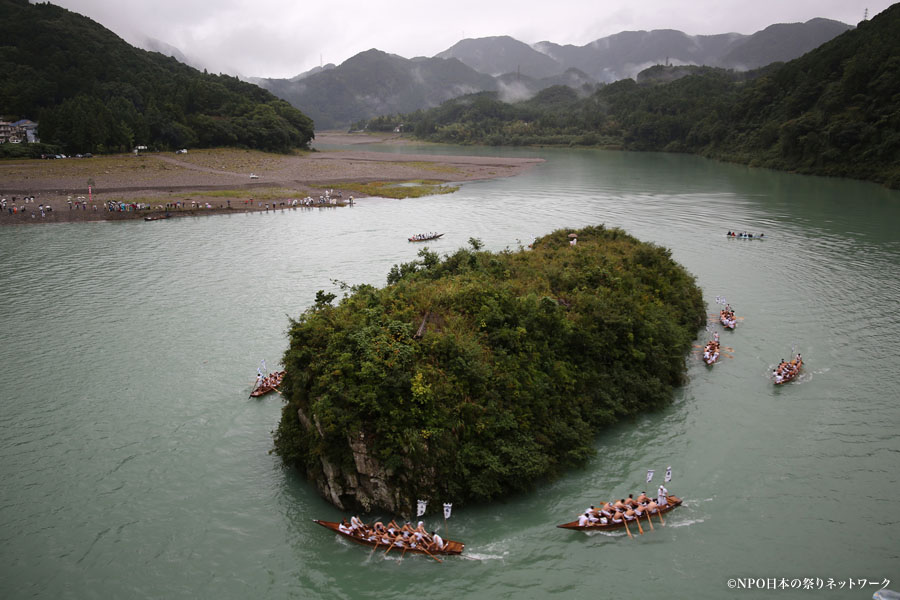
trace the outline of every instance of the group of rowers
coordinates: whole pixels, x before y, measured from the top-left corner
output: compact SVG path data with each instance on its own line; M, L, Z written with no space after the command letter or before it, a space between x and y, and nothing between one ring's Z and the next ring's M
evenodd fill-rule
M258 372L256 384L254 390L274 389L280 385L285 373L284 371L278 371L263 376L261 372Z
M421 520L414 529L408 522L399 527L392 519L386 527L380 520L370 527L357 517L352 516L349 523L343 518L338 527L340 532L374 543L376 547L381 545L413 550L419 549L428 552L445 550L446 543L435 531L427 532Z
M727 234L726 233L727 237L742 238L764 238L764 233L755 234L746 232L738 232L729 230Z
M599 509L592 505L578 519L578 527L600 526L611 524L619 524L641 518L646 514L649 520L649 515L655 514L668 505L668 490L660 484L655 500L648 497L644 491L635 499L632 494L613 503L605 502Z
M410 239L411 240L426 240L434 237L439 234L435 232L430 232L432 233L417 234L413 235Z
M703 356L704 360L707 364L711 364L717 361L720 353L720 349L719 336L718 332L714 332L714 339L708 342L705 346Z
M788 362L783 359L773 372L774 380L776 384L779 384L792 379L799 373L799 370L802 363L802 358L799 352L796 357Z
M726 327L730 329L734 329L736 324L736 320L733 309L728 304L724 309L720 311L720 320L722 324Z

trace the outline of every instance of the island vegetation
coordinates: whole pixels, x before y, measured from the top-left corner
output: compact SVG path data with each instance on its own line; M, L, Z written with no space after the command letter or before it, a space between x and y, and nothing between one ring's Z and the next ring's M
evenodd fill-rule
M544 90L528 101L510 104L499 100L497 94L487 92L455 99L433 109L372 119L365 124L371 131L399 127L421 139L446 143L504 145L568 145L599 146L645 151L688 152L722 160L801 173L859 178L900 188L900 49L895 36L900 27L900 3L799 58L746 73L711 68L655 67L638 77L642 84L628 79L609 84L586 97L563 85Z
M560 230L535 240L531 248L487 253L479 240L470 239L470 246L443 257L425 248L415 261L393 266L383 289L366 284L349 287L335 306L335 295L319 291L314 305L292 322L283 362L287 371L282 390L286 399L274 446L286 464L300 468L337 507L409 514L418 497L458 502L484 501L526 489L590 458L596 433L615 422L665 406L685 377L685 356L705 319L705 306L694 278L672 260L669 250L638 241L621 230L595 226L576 231L577 245L572 245L569 231Z
M130 151L137 145L160 149L229 146L280 152L306 147L313 136L313 122L293 106L257 86L229 76L204 73L161 54L137 49L89 18L48 3L31 4L26 0L0 0L0 109L6 118L27 118L38 122L41 141L66 154ZM22 144L28 151L44 154L49 148ZM23 153L20 148L9 151L13 155Z

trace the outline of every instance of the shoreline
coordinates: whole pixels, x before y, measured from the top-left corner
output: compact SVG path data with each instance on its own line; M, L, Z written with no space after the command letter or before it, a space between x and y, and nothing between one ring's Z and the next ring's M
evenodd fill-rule
M190 151L182 155L167 152L60 159L0 161L0 198L6 199L6 207L0 213L0 225L129 220L164 214L168 208L172 217L229 214L290 208L293 201L310 197L317 200L333 189L337 202L295 208L335 208L349 204L350 195L355 201L373 195L359 190L359 184L425 182L435 185L513 176L529 169L544 159L389 153L364 150L366 144L404 145L411 142L401 136L323 132L316 135L319 143L360 146L360 149L308 151L282 155L228 148ZM109 201L132 206L128 211L110 211L106 208ZM85 209L72 207L84 202ZM35 198L25 203L23 197Z

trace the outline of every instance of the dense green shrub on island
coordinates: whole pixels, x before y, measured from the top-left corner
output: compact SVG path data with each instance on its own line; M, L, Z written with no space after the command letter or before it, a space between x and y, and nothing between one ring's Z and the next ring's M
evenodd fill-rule
M284 407L274 446L285 463L300 468L333 503L343 508L384 509L407 515L417 498L439 498L458 502L487 500L529 488L536 480L553 476L591 456L596 432L622 419L666 405L685 376L685 356L705 319L705 307L693 277L671 259L669 250L636 240L622 231L598 226L579 230L575 247L564 230L536 239L531 250L480 252L478 241L443 258L425 249L418 260L393 267L386 288L356 285L333 307L334 295L319 293L315 304L290 325L290 347L285 353Z

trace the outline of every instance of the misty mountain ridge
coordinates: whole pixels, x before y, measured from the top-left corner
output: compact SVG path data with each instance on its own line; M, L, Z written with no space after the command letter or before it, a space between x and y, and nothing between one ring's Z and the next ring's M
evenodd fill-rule
M507 101L524 100L553 85L566 85L582 93L590 92L598 85L637 76L641 71L658 64L710 66L740 70L754 69L771 63L793 60L853 27L830 19L816 18L803 23L776 24L750 35L731 33L692 36L676 30L626 31L595 40L582 46L556 44L547 40L532 46L506 35L462 40L431 58L419 57L409 59L372 49L352 57L340 65L316 68L289 79L249 79L301 109L315 120L317 129L344 127L352 122L373 117L435 107L447 100L466 93L494 91Z
M290 79L260 79L257 84L296 106L303 106L318 128L344 127L354 120L436 106L454 97L479 91L498 89L494 78L475 70L456 59L426 58L408 59L375 49L371 49L352 57L337 67Z

